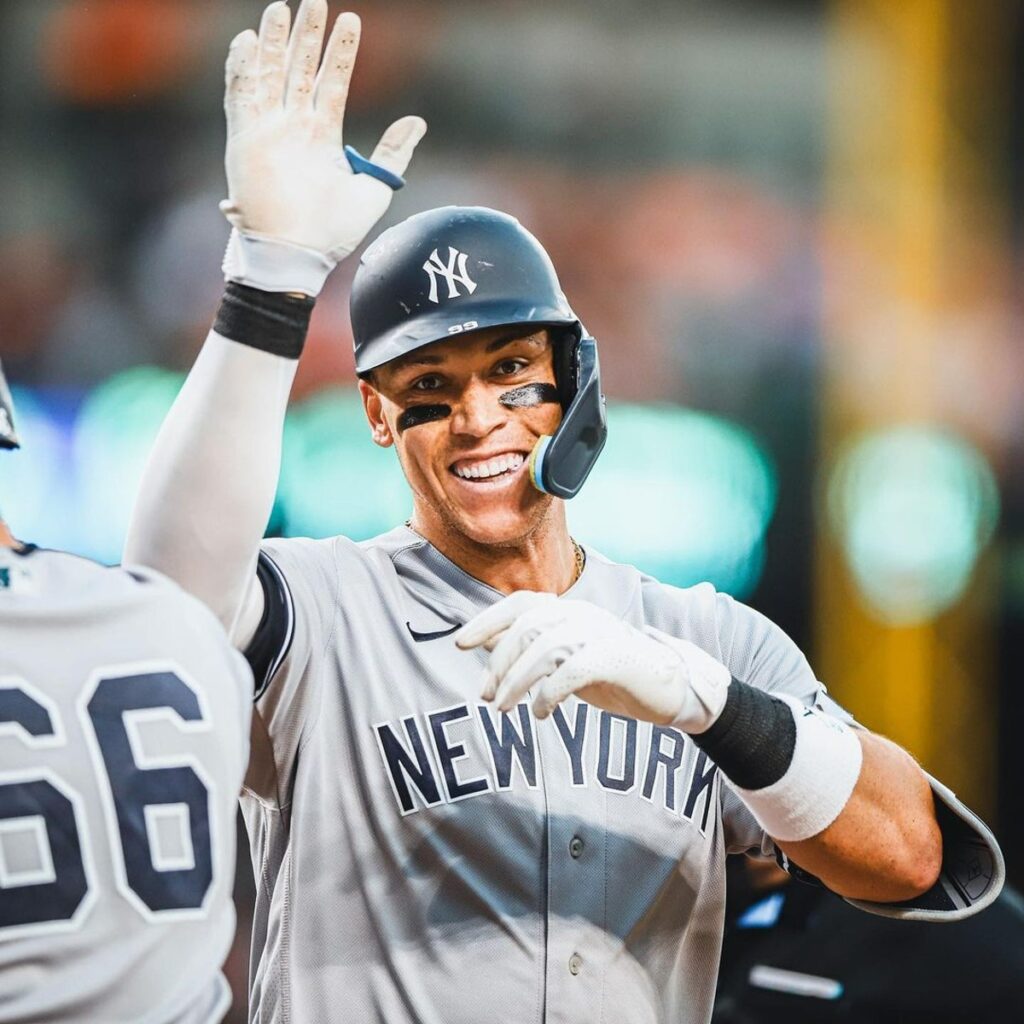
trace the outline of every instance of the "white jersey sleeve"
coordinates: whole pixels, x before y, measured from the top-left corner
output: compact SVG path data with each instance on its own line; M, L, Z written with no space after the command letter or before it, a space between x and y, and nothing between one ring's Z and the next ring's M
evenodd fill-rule
M230 997L219 971L234 935L233 888L237 803L248 754L251 674L210 610L161 575L144 569L109 569L67 554L27 548L23 553L0 549L0 1021L61 1020L175 1024L212 1024L222 1018Z

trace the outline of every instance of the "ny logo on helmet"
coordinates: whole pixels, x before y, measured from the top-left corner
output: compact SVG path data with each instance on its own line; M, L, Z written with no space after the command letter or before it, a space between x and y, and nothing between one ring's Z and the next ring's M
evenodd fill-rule
M430 279L429 302L438 303L438 276L442 276L448 285L448 299L458 297L460 293L455 285L458 281L465 289L467 294L471 294L476 290L477 284L469 276L466 265L468 256L449 245L447 266L444 264L435 248L423 266Z

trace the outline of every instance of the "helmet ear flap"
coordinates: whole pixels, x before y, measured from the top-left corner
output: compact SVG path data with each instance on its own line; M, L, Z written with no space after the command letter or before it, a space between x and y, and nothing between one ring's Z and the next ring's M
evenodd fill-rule
M567 410L577 392L579 384L579 346L580 336L575 330L569 329L560 330L554 328L550 329L555 379L559 400L563 411Z

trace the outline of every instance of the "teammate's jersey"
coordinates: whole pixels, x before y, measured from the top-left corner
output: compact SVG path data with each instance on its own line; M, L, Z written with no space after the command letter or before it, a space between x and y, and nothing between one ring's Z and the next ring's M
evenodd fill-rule
M109 569L71 555L35 549L19 553L0 548L0 1022L72 1021L93 1024L212 1024L223 1017L230 997L220 969L234 933L233 885L237 799L247 759L253 676L209 610L164 577L146 570Z
M252 1021L357 1021L361 1024L637 1024L706 1022L710 1017L723 927L726 854L744 850L774 855L774 846L701 750L679 731L605 712L572 698L539 723L526 702L504 715L479 699L486 654L457 650L451 632L502 595L466 574L408 528L400 528L370 542L288 540L269 542L260 561L268 614L250 652L260 686L253 751L244 802L257 884L251 1003ZM585 571L566 596L591 601L628 620L692 640L729 667L736 679L847 715L829 699L795 645L770 621L705 584L688 590L667 586L588 550ZM1000 882L997 876L963 898L941 886L931 895L934 908L963 907ZM967 837L990 876L998 875L998 857L981 825Z

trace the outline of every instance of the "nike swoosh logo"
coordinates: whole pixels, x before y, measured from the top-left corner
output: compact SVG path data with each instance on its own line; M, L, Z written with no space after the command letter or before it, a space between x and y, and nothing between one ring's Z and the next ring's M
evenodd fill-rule
M439 639L450 635L460 629L462 624L457 624L446 630L423 632L419 632L413 629L408 621L406 625L414 641L420 643Z

